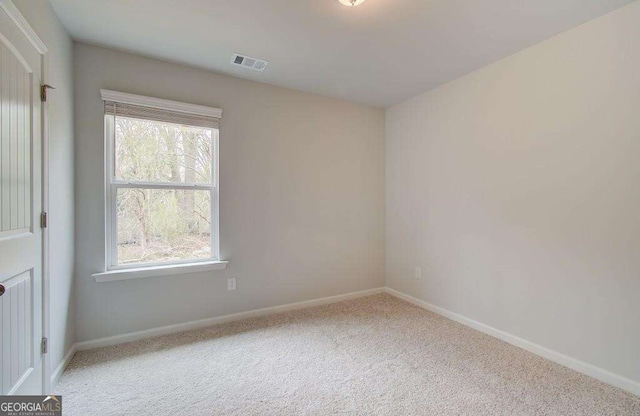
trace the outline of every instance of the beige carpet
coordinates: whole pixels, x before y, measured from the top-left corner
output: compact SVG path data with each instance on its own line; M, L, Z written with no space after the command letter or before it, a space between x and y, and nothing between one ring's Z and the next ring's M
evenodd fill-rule
M63 394L64 415L325 415L329 414L410 415L640 415L640 398L631 395L498 340L387 295L377 295L367 298L221 325L197 331L161 337L77 354L57 385L57 393Z

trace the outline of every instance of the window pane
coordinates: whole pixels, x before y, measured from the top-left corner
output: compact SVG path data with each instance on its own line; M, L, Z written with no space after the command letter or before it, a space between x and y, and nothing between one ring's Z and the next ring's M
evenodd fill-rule
M128 188L118 188L117 193L117 238L118 264L143 263L211 258L211 190L177 190Z
M195 183L212 183L212 138L213 130L205 128L184 126L168 123L116 116L115 125L116 179L126 181Z

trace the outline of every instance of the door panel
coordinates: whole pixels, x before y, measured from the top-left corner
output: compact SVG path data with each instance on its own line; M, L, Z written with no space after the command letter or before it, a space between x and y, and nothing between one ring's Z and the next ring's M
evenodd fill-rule
M31 184L30 180L31 162L31 131L30 127L31 105L31 82L32 75L29 69L8 46L4 41L0 46L0 64L1 84L0 109L2 129L0 143L0 201L0 238L29 231L31 224Z
M43 386L43 362L41 348L43 313L42 282L42 231L38 224L41 210L41 106L39 92L41 69L41 56L0 6L0 282L4 287L4 293L0 297L0 390L2 394L41 394Z
M2 343L0 347L2 352L0 367L2 369L1 394L5 395L18 387L21 380L28 377L33 370L33 346L30 340L34 338L32 332L34 326L33 313L32 271L30 270L5 281L5 293L0 299L0 308L2 312L1 331Z

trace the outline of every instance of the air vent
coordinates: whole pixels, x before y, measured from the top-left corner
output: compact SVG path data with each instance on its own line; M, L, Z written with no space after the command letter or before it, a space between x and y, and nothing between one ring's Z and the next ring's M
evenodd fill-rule
M232 56L231 63L235 65L254 70L263 72L269 62L255 58L234 53Z

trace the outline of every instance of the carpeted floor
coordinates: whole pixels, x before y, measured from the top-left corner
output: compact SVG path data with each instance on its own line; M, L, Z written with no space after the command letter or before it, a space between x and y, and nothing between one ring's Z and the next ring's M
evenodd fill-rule
M161 337L113 347L78 353L58 383L57 393L62 394L65 415L313 415L343 414L392 415L640 415L640 398L558 365L491 337L384 294L325 306L220 325L197 331Z

